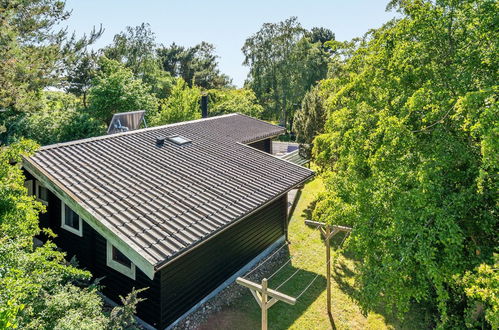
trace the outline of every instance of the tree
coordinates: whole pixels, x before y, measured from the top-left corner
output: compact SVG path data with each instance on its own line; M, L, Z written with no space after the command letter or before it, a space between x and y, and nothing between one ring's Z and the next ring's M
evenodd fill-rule
M157 98L149 93L149 87L140 80L134 77L132 71L117 61L101 57L99 60L99 68L96 76L89 91L90 111L93 117L108 125L114 113L141 110L146 110L146 116L149 117L153 115L157 112Z
M155 56L155 52L156 46L154 33L150 30L150 25L146 23L142 23L141 25L134 27L127 26L124 32L114 35L113 44L103 49L103 53L107 58L115 60L123 64L132 71L135 76L142 77L155 66L160 66Z
M97 55L92 52L90 53L84 53L68 63L68 70L66 76L67 83L65 87L66 91L82 98L83 107L87 109L87 98L88 90L90 89L92 81L95 77L97 66Z
M326 77L328 70L328 57L321 43L311 43L308 38L302 38L296 45L290 57L290 62L295 63L294 67L295 71L293 79L297 82L292 89L294 93L294 99L293 104L301 104L304 97L311 87L315 86L320 80ZM294 112L299 106L293 106L289 114L290 128L292 130L294 129L293 122Z
M175 77L181 77L191 87L195 85L199 87L207 89L222 88L230 86L231 82L229 77L221 73L218 67L217 56L214 54L215 48L212 44L206 42L202 42L194 47L187 48L179 46L174 43L168 47L162 46L157 51L158 56L162 64L163 69Z
M36 0L32 1L15 0L4 2L0 6L0 127L1 141L5 143L10 142L16 133L15 128L26 113L36 111L41 108L40 92L46 87L59 85L62 73L65 69L64 60L80 51L93 42L102 34L102 30L94 30L87 36L77 40L74 35L69 37L65 29L58 29L58 25L69 17L69 13L65 10L63 1L49 0Z
M209 115L214 116L232 113L241 113L256 118L260 118L264 108L258 104L256 97L253 91L248 89L225 89L219 90L215 89L208 91L209 105Z
M468 271L460 278L456 276L456 283L460 289L464 289L466 296L469 300L465 313L465 323L468 328L477 328L481 326L480 318L484 317L493 330L499 328L499 300L496 298L499 294L499 274L497 270L499 266L499 257L496 253L494 256L494 264L483 263L478 266L472 271Z
M190 88L182 78L178 78L176 83L171 92L171 94L167 99L161 100L159 112L152 118L151 123L153 125L162 125L190 120L192 120L201 118L200 103L201 92L199 88L195 87Z
M326 42L335 40L335 34L329 29L322 27L313 27L308 34L311 43L315 43L320 42L321 45L325 45Z
M157 46L154 34L147 23L143 23L135 27L126 27L125 31L115 35L112 44L103 49L103 53L107 58L115 60L121 63L130 70L136 78L140 79L150 87L150 92L154 94L159 98L166 98L174 84L174 80L170 74L162 69L160 59L156 54Z
M38 226L38 213L44 211L44 206L32 196L28 196L24 183L25 178L19 164L22 155L30 155L38 146L26 139L0 150L0 302L0 328L40 329L91 329L122 328L130 323L130 312L133 312L140 299L133 299L137 292L132 292L129 300L124 300L125 306L115 308L110 314L118 316L108 317L104 312L102 298L97 294L98 286L90 282L91 274L76 267L74 263L69 263L64 259L65 254L57 250L55 245L49 241L38 248L33 246L33 237L41 232ZM53 235L47 230L46 235Z
M100 135L105 132L105 126L93 118L85 111L81 109L81 102L75 95L62 92L55 92L44 91L42 94L43 108L35 112L27 113L19 123L16 130L19 137L31 139L43 145L58 143Z
M295 16L277 24L265 23L258 32L246 40L242 50L245 57L244 65L250 66L250 70L246 84L253 90L265 110L265 114L268 119L278 119L282 125L287 125L308 89L319 80L325 77L327 72L327 62L328 54L324 51L320 42L312 43L307 36L308 32L301 27Z
M313 88L307 93L303 99L301 109L295 113L294 122L294 131L296 134L296 141L300 143L311 144L316 136L324 131L324 126L326 119L326 110L325 110L323 97L321 93L319 85Z
M339 72L347 72L323 82L329 90L327 103L328 115L324 133L314 139L314 155L325 177L327 193L320 198L313 216L318 220L353 226L354 230L347 244L360 260L356 282L357 296L364 310L374 309L383 304L403 315L414 301L424 304L436 317L435 322L442 328L464 328L465 310L474 303L455 280L482 264L493 265L493 253L497 248L499 172L499 116L497 74L498 37L494 22L498 16L497 3L485 0L471 2L437 1L401 1L398 7L401 17L368 34ZM486 320L483 311L477 311L477 322L485 327Z

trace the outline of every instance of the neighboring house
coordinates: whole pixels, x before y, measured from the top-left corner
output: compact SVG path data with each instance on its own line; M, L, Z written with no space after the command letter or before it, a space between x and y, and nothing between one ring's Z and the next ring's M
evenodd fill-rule
M80 266L91 271L96 278L102 277L103 293L115 302L135 288L149 287L141 296L147 300L138 304L138 317L158 328L164 328L186 313L201 300L223 284L243 267L286 236L288 222L287 209L287 191L301 185L313 176L312 171L270 155L271 139L283 133L282 128L239 114L228 115L138 130L42 147L34 156L24 159L27 182L39 199L47 205L47 212L40 216L40 227L49 227L57 234L56 243L71 257L76 256Z

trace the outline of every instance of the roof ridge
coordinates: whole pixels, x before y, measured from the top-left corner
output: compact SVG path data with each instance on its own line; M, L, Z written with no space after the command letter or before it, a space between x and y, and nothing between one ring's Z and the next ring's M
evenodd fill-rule
M242 113L236 112L238 113L234 113L248 118L262 122L275 127L281 129L286 129L286 128L279 125L274 124L267 122L267 121L252 117L248 115Z
M212 117L196 119L192 120L174 123L158 126L148 127L140 129L130 131L111 134L107 134L88 138L59 143L52 144L40 147L39 151L40 150L46 150L78 144L81 144L101 140L105 139L109 139L120 136L125 135L148 131L158 130L159 129L169 127L179 126L192 123L210 120L237 115L243 115L239 113L229 113L231 114L226 114ZM260 121L262 120L256 119Z

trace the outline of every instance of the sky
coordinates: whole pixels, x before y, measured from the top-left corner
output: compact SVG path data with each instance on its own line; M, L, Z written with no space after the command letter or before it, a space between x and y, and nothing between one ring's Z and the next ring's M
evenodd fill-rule
M92 48L101 48L111 43L114 35L124 30L128 26L137 26L144 22L149 23L159 44L169 45L173 42L183 46L193 46L203 41L209 42L215 45L221 71L231 77L235 86L242 87L248 72L248 67L242 65L244 58L241 49L246 39L258 31L263 23L282 21L295 15L304 28L323 27L331 29L336 34L336 40L344 41L361 36L371 28L376 28L395 16L394 12L385 12L387 0L286 0L257 0L241 1L213 0L209 1L146 0L66 0L66 8L73 12L66 24L70 32L81 35L90 31L94 26L99 27L101 23L105 31L103 35Z

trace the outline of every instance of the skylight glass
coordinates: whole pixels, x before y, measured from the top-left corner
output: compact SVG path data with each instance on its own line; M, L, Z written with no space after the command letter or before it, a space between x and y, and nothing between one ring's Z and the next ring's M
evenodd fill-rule
M183 145L192 141L184 137L177 135L174 136L172 136L168 137L168 140L178 145Z

